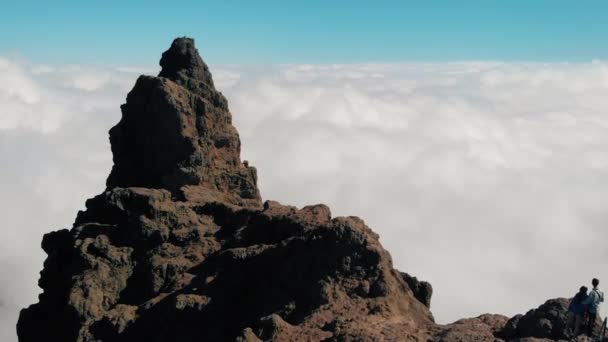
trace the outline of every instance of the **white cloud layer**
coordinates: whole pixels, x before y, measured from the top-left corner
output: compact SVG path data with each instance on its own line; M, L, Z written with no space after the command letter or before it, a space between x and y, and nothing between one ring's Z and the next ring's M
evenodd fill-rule
M608 250L608 64L600 62L584 64L539 64L470 62L429 64L301 65L255 67L212 67L218 87L226 94L243 142L243 157L258 168L262 197L300 206L320 202L330 204L334 215L359 215L378 233L398 268L430 281L435 289L432 308L440 323L488 312L512 315L529 309L552 297L569 295L595 275L608 282ZM45 258L39 244L44 232L70 226L86 198L101 192L112 162L106 131L120 119L119 107L142 69L129 67L42 66L0 57L0 188L0 204L4 226L0 233L0 341L16 341L14 325L20 308L36 301L38 273Z

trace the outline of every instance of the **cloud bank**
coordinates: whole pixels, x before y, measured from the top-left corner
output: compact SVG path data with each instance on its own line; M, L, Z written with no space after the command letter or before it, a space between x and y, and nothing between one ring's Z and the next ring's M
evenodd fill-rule
M321 202L330 205L334 215L359 215L380 235L383 245L391 252L396 267L431 282L435 289L432 310L440 323L488 312L511 315L525 311L552 297L569 296L593 276L608 280L607 260L608 220L608 63L564 64L467 62L342 65L212 66L217 87L226 94L243 142L242 157L258 168L262 197L300 206ZM0 233L0 340L16 341L14 325L20 308L36 301L36 281L45 256L39 246L43 233L70 225L86 199L102 191L112 163L106 131L120 119L119 108L140 72L155 74L156 68L61 66L31 65L24 61L0 57L0 157L4 162L0 172L0 203L4 226Z

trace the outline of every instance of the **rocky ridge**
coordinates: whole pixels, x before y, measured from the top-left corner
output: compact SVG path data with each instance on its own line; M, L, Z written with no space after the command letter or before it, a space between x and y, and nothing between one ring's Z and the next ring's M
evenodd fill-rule
M41 273L39 302L22 310L16 329L20 341L322 341L521 341L539 338L558 340L564 338L565 299L550 301L539 308L510 319L497 314L461 320L447 326L436 324L430 311L432 285L393 268L391 257L379 242L378 236L359 217L332 217L329 207L321 204L298 208L260 199L255 168L240 160L240 140L225 98L215 87L210 73L190 38L178 38L161 57L159 77L140 76L122 108L122 119L109 131L114 163L104 192L86 202L86 210L78 213L73 227L45 234L41 246L48 255Z

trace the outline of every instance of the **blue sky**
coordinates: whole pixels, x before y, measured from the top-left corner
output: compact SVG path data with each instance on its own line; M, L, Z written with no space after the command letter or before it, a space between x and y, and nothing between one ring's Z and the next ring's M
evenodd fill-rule
M173 37L185 35L194 37L206 60L212 63L233 64L284 63L347 63L381 61L517 60L536 61L587 61L595 59L608 59L608 1L519 0L503 1L341 1L263 1L107 1L0 1L0 55L15 55L37 62L55 63L130 64L156 64L160 52L166 48Z

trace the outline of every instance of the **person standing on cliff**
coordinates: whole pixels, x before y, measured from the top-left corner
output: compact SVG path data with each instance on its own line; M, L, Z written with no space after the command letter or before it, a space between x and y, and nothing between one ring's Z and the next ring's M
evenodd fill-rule
M568 323L568 328L572 330L573 334L573 338L579 335L582 326L584 321L585 316L587 312L587 305L583 304L588 297L588 287L582 286L577 294L574 296L569 305L568 312L569 310Z
M587 336L591 337L595 326L597 318L599 314L599 309L600 303L604 301L604 296L603 292L599 288L599 281L596 277L592 281L593 288L588 297L582 304L588 305L589 319L587 329Z

